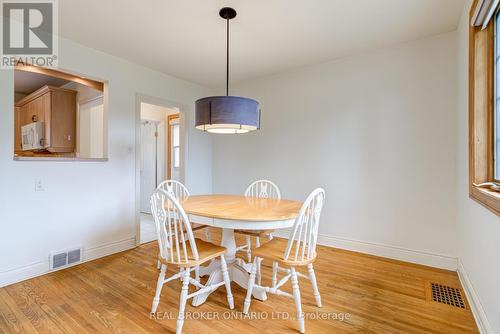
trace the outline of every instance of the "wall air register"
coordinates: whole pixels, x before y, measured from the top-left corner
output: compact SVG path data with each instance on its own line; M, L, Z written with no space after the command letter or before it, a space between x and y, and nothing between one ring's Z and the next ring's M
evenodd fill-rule
M66 267L82 262L82 248L76 248L78 249L73 249L65 251L57 252L50 253L49 258L50 270L54 270Z

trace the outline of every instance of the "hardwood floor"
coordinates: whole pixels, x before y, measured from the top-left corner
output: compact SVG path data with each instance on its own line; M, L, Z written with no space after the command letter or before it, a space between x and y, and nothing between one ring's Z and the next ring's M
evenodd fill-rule
M0 333L175 333L180 287L180 281L168 282L164 287L156 319L151 319L149 312L154 293L158 271L156 267L157 246L155 242L117 254L0 289ZM478 333L470 310L457 308L428 300L429 296L428 285L433 282L460 287L457 273L325 247L319 247L315 268L323 303L323 308L317 308L309 281L300 279L303 310L306 315L306 333ZM229 311L224 288L220 288L209 297L206 303L196 308L188 304L187 309L188 314L184 326L184 333L298 333L293 300L286 297L270 295L266 302L252 300L250 311L253 316L262 320L244 318L241 312L246 291L232 283L232 289L235 300L235 310ZM267 284L271 279L270 263L263 263L263 283ZM220 233L212 229L213 240L218 240ZM291 292L291 286L289 282L283 290ZM342 321L337 319L343 315L347 317Z

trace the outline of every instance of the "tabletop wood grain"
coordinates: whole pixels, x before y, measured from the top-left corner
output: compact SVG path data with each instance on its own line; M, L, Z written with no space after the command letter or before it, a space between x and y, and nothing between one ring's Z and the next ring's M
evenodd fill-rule
M181 203L186 213L194 215L220 219L248 221L275 221L292 219L296 218L303 203L297 201L282 199L281 200L261 198L250 198L238 195L198 195L196 196L191 196L186 200Z

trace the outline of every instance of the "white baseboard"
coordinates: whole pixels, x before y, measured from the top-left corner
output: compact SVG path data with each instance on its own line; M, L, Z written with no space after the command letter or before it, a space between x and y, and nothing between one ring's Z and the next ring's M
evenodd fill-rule
M486 314L483 308L478 296L475 291L461 260L459 258L458 263L458 270L457 270L460 280L465 292L468 301L470 305L471 309L481 334L493 334L493 330L487 319Z
M486 314L468 276L466 271L460 259L454 257L409 249L376 243L360 241L320 234L318 237L318 244L353 251L394 259L449 270L457 271L459 277L478 327L481 334L493 334L493 330L487 319ZM280 230L275 232L275 236L288 238L290 232L287 230Z
M28 279L38 276L42 275L49 272L49 266L50 266L48 257L47 255L47 260L34 263L24 266L5 271L0 273L0 287L2 287Z
M449 256L405 248L377 243L356 240L322 234L318 235L318 244L373 255L424 265L444 269L456 271L457 269L457 258ZM275 235L287 238L290 232L286 230L281 230L276 232Z
M49 273L49 260L47 254L47 260L37 262L24 266L0 272L0 287L2 287L22 281ZM102 245L86 248L83 251L83 262L89 261L123 251L136 247L135 237L125 239L108 243ZM81 264L80 263L74 264L76 265ZM60 269L66 269L66 267Z
M108 243L98 246L89 248L84 250L83 258L85 262L89 261L106 256L123 251L137 247L136 246L136 237L126 239Z

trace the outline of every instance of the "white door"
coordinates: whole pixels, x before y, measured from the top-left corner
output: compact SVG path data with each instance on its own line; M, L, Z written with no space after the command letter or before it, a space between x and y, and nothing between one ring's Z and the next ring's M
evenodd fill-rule
M150 205L150 197L157 186L158 182L157 177L157 131L158 125L156 122L146 121L141 123L141 175L141 212L151 214Z

